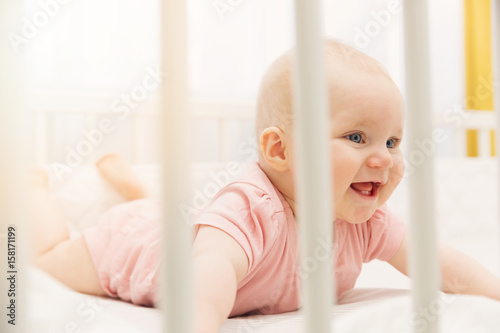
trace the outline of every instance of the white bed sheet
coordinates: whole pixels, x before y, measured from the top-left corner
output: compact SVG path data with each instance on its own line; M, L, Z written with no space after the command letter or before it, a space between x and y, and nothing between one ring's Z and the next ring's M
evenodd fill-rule
M160 310L137 306L125 302L81 294L71 290L36 268L28 267L31 285L29 299L29 312L30 332L42 332L53 333L81 331L91 333L103 333L118 332L122 333L161 332L162 320ZM413 320L410 291L401 289L373 289L355 289L347 292L338 305L331 308L332 332L378 332L382 333L397 332L411 332L410 324ZM462 333L498 332L500 325L500 303L483 297L441 294L441 299L436 301L435 311L427 312L430 320L439 314L442 332ZM221 333L236 332L240 333L303 332L304 319L299 311L276 315L254 316L228 319L220 329ZM425 321L418 324L425 325Z
M436 171L437 227L441 239L467 253L498 275L500 266L498 241L500 234L497 221L498 197L496 186L496 162L492 159L448 159L438 161ZM29 297L30 321L37 329L33 332L68 332L80 328L82 332L161 332L161 317L158 310L136 306L128 303L79 294L70 290L34 267L29 267L31 284ZM385 263L374 261L364 267L355 289L347 293L342 300L342 304L332 308L332 322L336 332L410 332L409 324L412 320L411 299L409 294L410 280ZM113 205L123 201L99 176L94 168L82 168L75 171L61 183L52 174L51 185L54 196L62 207L74 236L82 229L97 222L99 215ZM444 295L439 303L443 332L500 332L500 303L481 297ZM280 315L231 319L223 325L220 332L301 332L302 318L299 311ZM153 194L159 193L158 168L153 166L138 166L134 168ZM390 204L407 220L407 185L405 180L393 196ZM195 169L193 192L201 193L205 185L213 181L208 175L208 170L223 170L224 166Z

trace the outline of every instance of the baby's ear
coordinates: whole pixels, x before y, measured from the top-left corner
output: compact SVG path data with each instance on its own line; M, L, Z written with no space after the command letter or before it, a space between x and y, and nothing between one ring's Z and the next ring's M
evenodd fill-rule
M266 162L274 169L279 172L284 172L289 170L289 165L290 161L286 138L285 134L280 128L276 127L269 127L264 129L260 136L260 146L263 157Z

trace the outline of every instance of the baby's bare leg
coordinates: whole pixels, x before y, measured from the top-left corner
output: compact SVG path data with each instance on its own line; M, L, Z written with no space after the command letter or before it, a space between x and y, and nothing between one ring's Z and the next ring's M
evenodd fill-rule
M48 251L38 256L35 261L36 265L54 277L67 286L79 292L92 295L103 296L107 295L101 287L98 275L83 237L80 237L75 239L63 241Z
M109 154L102 157L96 164L96 166L103 177L124 197L129 201L140 199L148 197L147 191L144 185L140 181L128 162L126 162L123 158L116 154Z
M33 243L35 255L39 255L46 252L63 241L69 239L69 231L64 218L62 214L51 197L47 187L48 181L48 176L45 170L41 169L34 169L31 173L32 187L30 193L30 206L31 219L34 230L34 239Z
M76 291L94 295L106 295L100 285L98 276L83 238L69 240L69 231L63 216L50 196L47 187L48 177L46 172L42 169L36 169L31 173L33 186L31 194L31 218L34 229L34 263L42 269Z

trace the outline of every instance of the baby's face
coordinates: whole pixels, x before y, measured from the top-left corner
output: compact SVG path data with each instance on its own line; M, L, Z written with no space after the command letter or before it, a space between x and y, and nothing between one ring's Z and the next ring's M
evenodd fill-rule
M385 203L401 180L403 175L404 165L400 144L403 134L403 116L404 102L398 89L392 81L380 75L352 73L346 72L345 75L338 75L343 78L332 85L330 96L331 118L331 142L333 192L335 200L335 217L354 223L364 222L372 216L376 209Z

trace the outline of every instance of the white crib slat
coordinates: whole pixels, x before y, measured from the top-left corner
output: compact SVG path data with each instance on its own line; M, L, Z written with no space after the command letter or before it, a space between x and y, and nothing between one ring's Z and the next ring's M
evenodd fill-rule
M437 241L435 224L434 201L434 160L432 155L426 156L417 154L418 148L416 143L432 137L432 118L430 96L429 51L428 28L428 13L426 0L416 1L408 0L404 2L406 77L408 116L408 122L410 126L408 138L409 143L408 148L410 163L414 162L415 172L409 177L410 185L410 273L412 278L414 314L422 314L422 309L427 309L425 313L433 312L433 305L439 298L438 290L440 286L439 267L437 252ZM433 320L424 317L418 318L424 320L427 325L422 325L423 329L414 331L423 332L439 332L439 322L438 313L433 313Z
M496 115L496 124L495 137L496 141L495 143L496 157L498 161L498 169L497 173L498 179L498 186L497 184L499 199L500 197L500 115L500 44L500 0L492 0L492 15L491 19L492 25L492 34L493 54L492 58L493 64L493 68L494 96L494 107ZM500 231L500 207L499 205L498 216L498 225ZM500 233L499 235L499 245L500 243ZM497 247L500 251L500 246Z
M182 0L162 0L161 5L161 43L162 59L161 70L167 73L162 83L161 124L160 132L162 136L162 206L164 214L163 247L163 277L161 281L162 288L162 309L164 317L164 325L163 332L173 333L182 332L192 332L192 293L190 273L191 269L190 242L189 226L183 219L179 206L187 199L189 180L188 145L188 112L187 101L188 97L187 88L187 28L186 23L187 17L186 2Z
M0 332L24 332L33 331L27 321L28 315L27 296L29 292L27 281L27 263L29 259L29 232L30 228L26 225L27 221L26 191L24 187L26 178L26 168L31 151L29 147L29 136L32 135L31 125L22 104L24 89L23 75L24 45L20 46L19 53L16 53L9 39L12 33L18 31L22 16L22 2L17 0L5 0L0 2L0 68L0 154L1 160L0 169L0 242L0 269L2 277L0 281L0 297L2 305L0 327ZM10 253L9 257L16 257L8 263L8 243L11 250L15 250L14 254ZM14 227L14 238L8 236L9 226ZM8 293L11 288L15 289L15 295ZM8 320L14 320L15 325L9 324ZM6 309L14 304L15 309Z
M225 162L230 160L230 148L229 143L231 139L228 133L228 119L219 118L217 124L218 122L218 148L219 162Z
M296 57L295 111L296 115L295 127L296 135L296 162L297 169L298 218L301 236L301 262L305 263L311 259L317 264L303 281L303 302L306 319L306 332L330 332L330 311L332 303L332 260L314 260L319 241L332 242L332 203L330 189L331 183L329 174L330 166L330 153L328 149L328 114L327 91L325 85L324 47L321 29L320 1L316 0L295 0L296 38L297 42Z
M35 155L35 163L38 165L42 165L46 163L48 158L47 147L48 142L47 137L48 134L47 129L47 121L48 113L41 111L34 113L35 121L35 149L34 147Z
M132 159L134 163L139 164L143 162L141 154L142 150L141 147L144 147L144 134L142 130L144 126L143 123L144 118L138 114L132 114L132 127L133 125L132 132Z
M84 118L84 131L89 132L87 131L92 131L99 127L97 125L98 121L97 114L93 112L87 112L83 114ZM99 145L98 143L97 147Z

